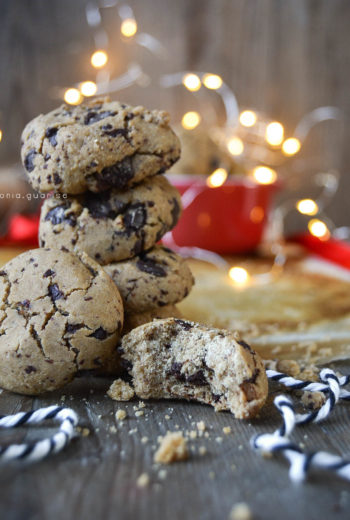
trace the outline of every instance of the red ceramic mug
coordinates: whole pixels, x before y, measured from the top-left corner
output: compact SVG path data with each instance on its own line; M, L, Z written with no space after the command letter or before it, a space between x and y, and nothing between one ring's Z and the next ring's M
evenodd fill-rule
M177 187L182 196L184 210L179 222L172 232L175 243L179 246L197 247L213 251L220 254L241 253L253 250L261 240L268 215L272 197L278 188L278 183L265 185L256 183L245 177L236 177L227 181L221 186L214 188L207 186L205 177L172 174L167 176L170 182ZM171 245L170 236L165 236L163 240L165 244Z

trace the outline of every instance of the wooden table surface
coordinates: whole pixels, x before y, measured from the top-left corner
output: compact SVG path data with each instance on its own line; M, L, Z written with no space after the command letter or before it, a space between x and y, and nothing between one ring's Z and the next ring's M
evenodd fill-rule
M274 431L280 424L280 419L271 402L279 387L271 385L270 400L261 413L261 417L251 421L235 420L230 413L216 413L211 407L193 403L170 401L147 401L142 417L136 417L134 408L139 402L118 403L112 400L105 393L112 379L83 376L59 391L38 398L24 397L4 391L0 393L0 414L10 414L58 403L71 407L79 414L79 426L89 430L89 435L77 437L63 452L37 464L15 463L1 467L0 488L1 518L8 520L76 519L81 517L85 520L107 519L192 519L208 520L228 519L232 506L238 502L247 502L255 519L348 519L350 503L350 484L327 474L312 475L306 483L299 485L292 484L288 477L286 460L280 459L263 459L252 451L249 444L250 438L256 433ZM338 404L330 418L322 424L300 427L292 438L311 450L322 449L350 457L348 438L350 404ZM153 458L158 436L176 430L188 431L195 430L197 421L204 421L210 436L189 440L190 456L188 461L161 467L154 464ZM1 443L28 441L54 432L49 426L0 432ZM137 479L143 472L149 475L149 486L137 487ZM115 413L121 407L128 414L122 425L115 420ZM350 364L340 365L344 374L350 372ZM223 426L231 426L231 433L226 436L223 432ZM200 446L205 446L208 451L204 456L199 453ZM148 442L141 442L142 437L148 437Z

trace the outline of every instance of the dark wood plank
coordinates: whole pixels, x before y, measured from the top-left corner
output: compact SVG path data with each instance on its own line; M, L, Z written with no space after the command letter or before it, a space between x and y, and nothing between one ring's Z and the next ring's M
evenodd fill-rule
M0 411L7 413L63 402L77 411L80 418L80 426L90 428L90 436L76 438L64 452L35 465L14 464L3 467L0 474L0 502L8 520L28 520L52 518L70 520L78 518L91 519L139 519L166 518L170 520L227 518L232 507L236 502L247 501L257 519L283 518L287 519L306 518L313 520L332 517L334 513L340 520L348 518L350 499L348 483L325 474L314 475L303 485L294 485L289 481L286 461L276 459L263 459L253 453L249 445L250 437L259 432L273 431L280 423L278 415L271 404L267 405L259 418L249 422L236 420L229 413L215 413L211 408L192 403L168 401L146 401L144 417L136 417L134 408L139 402L117 403L104 394L111 380L103 378L80 378L60 392L37 399L25 398L4 391L0 396ZM311 450L323 449L349 456L348 432L349 426L349 404L340 404L330 419L321 426L300 427L293 438ZM160 478L159 468L152 463L158 435L163 435L168 430L194 430L196 421L205 420L210 437L190 441L191 455L190 460L165 467L167 474L165 479ZM114 414L119 407L125 409L129 415L122 426L115 421ZM137 478L144 471L150 476L150 485L143 488L136 487ZM44 433L43 427L26 435L27 440ZM207 455L199 455L198 446L207 446ZM224 435L222 431L223 426L231 426L232 434ZM9 433L0 432L2 442L9 441ZM17 442L24 433L23 429L14 434ZM271 400L279 388L271 387ZM344 372L350 370L348 363L342 366ZM143 445L141 438L147 436L149 441ZM222 443L217 442L216 437L222 437Z

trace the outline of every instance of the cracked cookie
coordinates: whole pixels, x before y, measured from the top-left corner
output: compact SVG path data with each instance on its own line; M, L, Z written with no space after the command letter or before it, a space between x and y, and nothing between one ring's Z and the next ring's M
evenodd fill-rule
M256 414L265 402L268 390L267 377L260 357L243 341L239 340L237 335L229 331L209 328L192 322L171 318L154 321L133 330L122 338L121 344L118 348L123 362L127 366L132 379L136 395L141 398L179 398L193 400L212 405L217 411L229 410L238 418L249 418Z
M179 192L163 176L148 179L126 192L113 190L100 194L93 194L89 192L77 197L69 197L64 200L54 197L46 200L42 207L39 231L39 237L40 245L44 247L55 247L57 243L71 251L84 251L101 264L127 259L132 257L153 246L164 234L175 226L181 213L181 198Z
M125 312L138 313L154 310L165 305L174 304L184 299L188 294L194 282L192 274L185 260L166 247L160 246L155 246L151 250L144 252L133 258L122 262L112 263L104 266L105 270L117 285L123 300Z
M99 192L112 188L121 190L130 187L146 178L166 171L180 156L180 141L169 126L169 116L165 111L149 110L142 107L132 107L106 98L92 100L77 106L64 105L45 115L40 115L27 124L22 134L22 142L21 157L30 181L34 189L43 192L53 191L62 193L77 194L87 191Z
M97 368L106 363L113 353L121 332L123 321L123 307L121 297L115 285L101 267L84 253L76 256L68 252L52 249L36 249L19 255L4 266L0 272L0 386L5 389L24 394L34 395L59 388L71 380L77 371Z

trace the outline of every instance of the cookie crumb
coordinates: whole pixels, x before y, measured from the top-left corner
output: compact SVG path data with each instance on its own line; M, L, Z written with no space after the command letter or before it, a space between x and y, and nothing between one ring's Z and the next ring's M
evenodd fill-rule
M166 421L167 420L171 419L170 418L170 417L167 413L165 416Z
M186 460L188 456L187 444L182 432L169 432L160 440L160 445L154 456L154 461L157 463L168 464L177 461Z
M163 469L159 471L158 474L159 479L164 480L165 480L165 479L167 475L167 471Z
M139 410L135 412L135 416L138 417L142 416L144 415L144 411L143 410Z
M131 400L134 396L134 391L132 387L126 382L120 379L116 379L112 384L107 393L108 396L117 401L127 401Z
M149 475L147 473L143 473L138 477L137 482L137 487L138 487L142 488L148 486L150 481Z
M141 442L142 444L146 444L148 441L149 440L148 437L145 436L141 438Z
M197 429L200 431L204 431L206 428L205 422L203 420L198 422L197 423Z
M304 391L301 400L304 406L313 410L320 408L324 403L325 401L325 396L324 394L320 392L316 392Z
M223 432L226 436L227 435L231 433L231 428L230 426L227 426L223 427Z
M115 433L117 432L117 428L113 425L109 428L109 430L111 433Z
M200 446L199 449L199 454L201 455L205 455L207 452L207 450L205 446Z
M122 409L118 409L115 415L116 419L121 421L125 419L127 415L126 411Z
M86 437L90 435L90 431L89 428L83 427L77 427L76 430L84 437Z
M299 375L301 370L300 371L300 366L298 362L294 360L279 360L277 363L277 370L281 372L285 373L293 377L295 377Z
M252 520L253 516L250 508L249 505L244 502L242 502L234 505L230 513L229 520Z
M189 437L192 439L196 439L197 437L197 432L194 430L193 430L189 432Z

